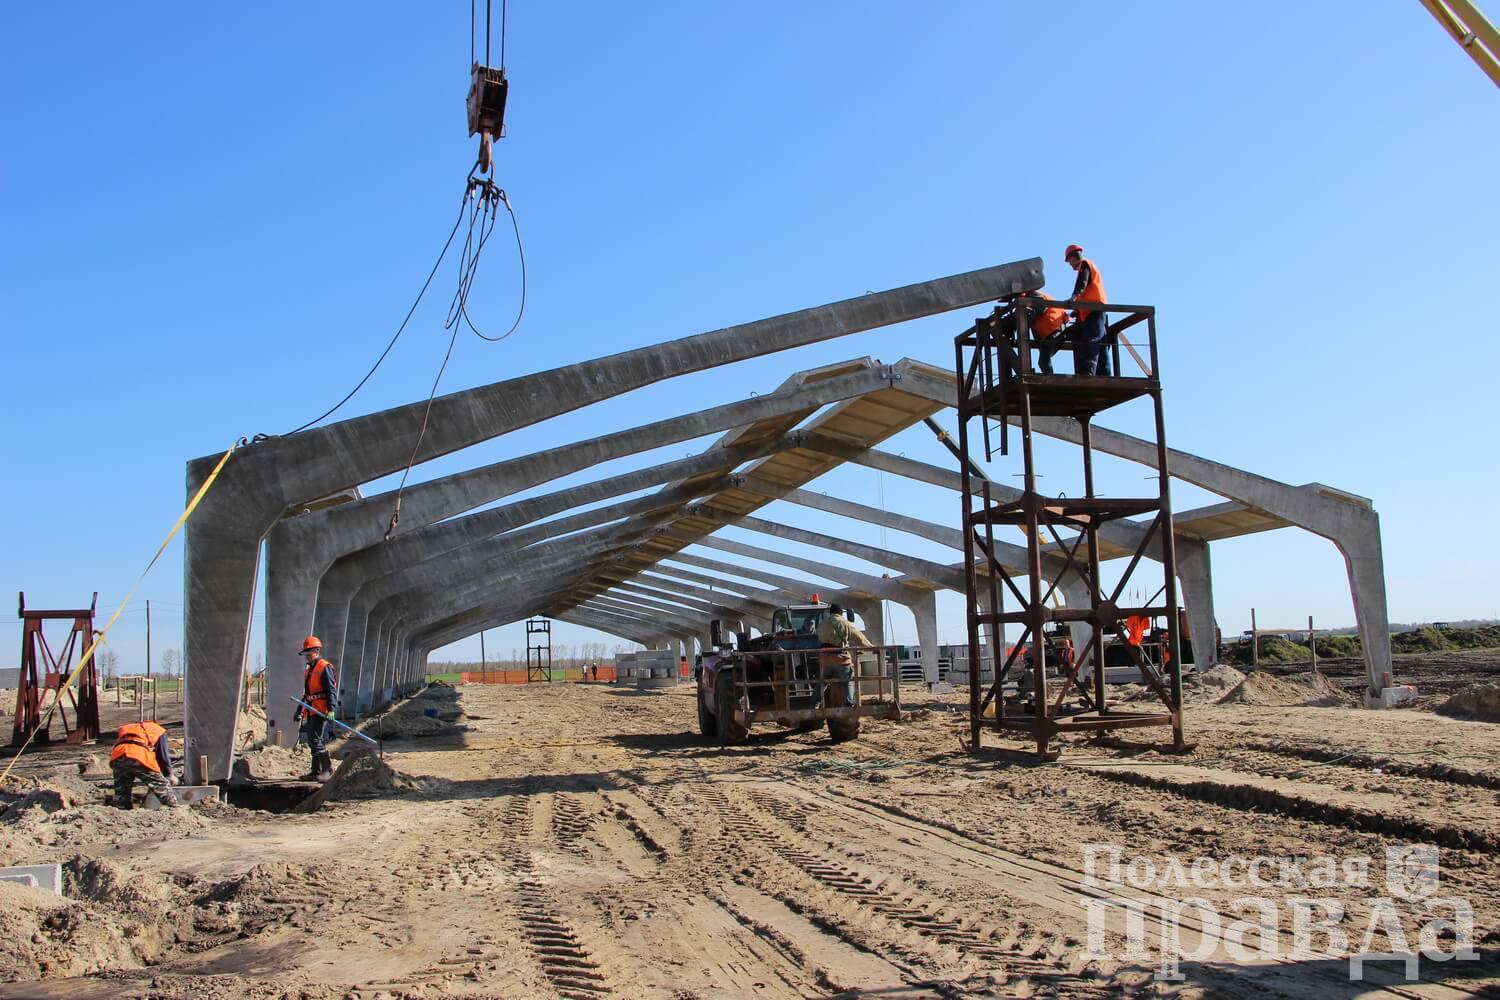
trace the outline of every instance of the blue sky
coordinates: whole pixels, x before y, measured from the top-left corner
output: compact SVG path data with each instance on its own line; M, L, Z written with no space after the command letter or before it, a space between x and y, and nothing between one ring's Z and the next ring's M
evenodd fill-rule
M1391 617L1401 621L1500 616L1494 519L1450 515L1480 508L1497 489L1492 428L1497 347L1494 167L1500 147L1495 89L1414 0L1197 6L1105 3L545 4L516 0L508 18L511 102L496 173L519 213L531 275L523 327L502 345L462 337L441 386L445 392L878 289L1040 254L1054 295L1071 288L1061 249L1076 240L1098 261L1113 299L1159 307L1170 444L1294 484L1317 480L1373 499L1382 516ZM463 121L470 36L467 4L8 6L0 13L0 121L4 127L0 316L5 356L0 594L25 590L32 606L75 606L97 588L105 613L113 609L183 505L184 462L254 432L283 432L318 414L355 384L396 327L451 224L474 151ZM415 470L415 480L768 389L794 370L857 355L948 362L964 313L877 332L645 389ZM1293 530L1214 545L1218 617L1226 633L1261 623L1353 623L1342 561L1329 543ZM342 417L424 397L448 341L440 317L454 281L449 267L393 355ZM812 487L953 524L957 498L848 467ZM485 255L473 303L482 324L509 325L519 284L503 229ZM139 592L153 599L154 649L181 645L181 552L176 544ZM127 667L139 661L144 615L137 605L112 637ZM919 427L888 447L942 465L948 458ZM0 612L0 663L15 657L20 625ZM828 520L778 503L766 515L818 529ZM958 640L960 599L947 595L940 632ZM891 534L906 552L952 559L957 554ZM491 651L521 646L519 625L491 635ZM911 619L897 615L894 639L912 642ZM1179 510L1214 499L1180 489ZM878 541L879 529L856 524L849 534ZM1140 470L1111 469L1122 490ZM452 653L478 657L474 639Z

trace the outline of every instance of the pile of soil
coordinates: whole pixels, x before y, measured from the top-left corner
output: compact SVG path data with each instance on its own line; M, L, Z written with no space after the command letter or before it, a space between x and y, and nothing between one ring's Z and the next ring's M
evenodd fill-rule
M1244 680L1221 698L1218 704L1239 704L1274 707L1304 706L1309 707L1347 707L1355 703L1348 696L1320 673L1285 677L1277 677L1265 672L1256 671L1245 676Z
M230 778L230 785L241 785L259 782L295 780L308 772L311 760L309 752L305 748L295 749L286 747L264 746L243 752L235 759Z
M1486 721L1500 721L1500 683L1474 683L1458 691L1434 710L1438 713L1456 717L1478 719Z
M0 981L18 982L57 977L85 976L108 969L139 968L158 962L181 935L191 931L192 916L185 906L186 893L174 883L154 874L122 868L108 862L75 855L64 863L64 897L45 890L0 883Z
M360 749L350 752L321 789L296 806L296 812L314 812L327 802L379 798L420 793L429 789L431 782L393 769L372 751Z
M369 720L359 727L360 731L372 737L386 741L416 738L427 738L454 735L468 731L465 714L458 704L458 691L444 682L434 682L384 715Z
M1205 688L1227 691L1239 686L1246 678L1245 674L1232 666L1221 663L1212 668L1197 675L1197 682Z
M107 767L101 770L93 766L97 761L88 758L82 766L60 766L38 771L22 776L13 774L7 782L3 793L4 797L19 797L34 791L46 790L58 793L71 805L78 805L108 802L112 796L112 781L90 781L83 777L84 772L101 776L110 774Z
M241 749L264 745L267 725L267 716L264 708L258 705L252 705L240 711L236 734L235 747Z
M34 795L33 806L12 810L0 815L0 865L40 863L55 860L58 849L81 843L114 845L149 840L169 840L187 836L211 824L207 807L149 810L139 808L127 811L90 800L49 811L45 802L49 796ZM70 797L63 791L61 799Z

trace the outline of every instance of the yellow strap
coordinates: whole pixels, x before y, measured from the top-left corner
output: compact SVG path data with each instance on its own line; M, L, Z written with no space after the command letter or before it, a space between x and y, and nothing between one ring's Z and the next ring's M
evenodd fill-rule
M59 688L59 692L74 683L101 644L105 642L107 634L130 602L136 590L199 504L239 445L237 443L230 446L192 498L183 512L177 519L149 562L103 629L98 632L83 654L78 664ZM60 703L60 697L56 697L45 719L29 736L0 775L0 784L5 781L16 763L29 746L37 732L48 730L52 719Z

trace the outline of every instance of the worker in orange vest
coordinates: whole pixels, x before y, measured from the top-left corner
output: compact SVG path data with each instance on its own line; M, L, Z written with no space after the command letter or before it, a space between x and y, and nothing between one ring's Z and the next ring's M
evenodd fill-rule
M321 641L314 635L308 635L304 641L302 651L306 665L302 701L317 711L311 711L299 706L294 718L302 722L301 733L311 752L312 760L310 773L302 779L313 781L321 780L332 774L331 761L325 747L329 717L333 717L337 704L337 685L336 668L330 661L323 659Z
M1077 324L1074 332L1075 374L1111 376L1111 366L1106 337L1108 332L1106 315L1102 310L1075 309ZM1076 301L1104 303L1108 301L1098 269L1092 261L1084 257L1082 246L1071 244L1065 249L1065 261L1075 270L1077 276L1071 298Z
M1053 339L1067 322L1067 314L1064 309L1057 307L1046 307L1039 311L1032 321L1032 331L1041 342L1038 346L1038 369L1042 374L1053 375L1052 358L1062 347L1061 338ZM1038 290L1029 293L1033 297L1048 301L1054 301L1042 291Z
M169 787L175 782L171 774L173 766L165 730L155 720L122 725L117 731L117 740L109 759L114 781L115 804L122 809L131 809L133 785L138 780L166 806L174 808L179 804Z

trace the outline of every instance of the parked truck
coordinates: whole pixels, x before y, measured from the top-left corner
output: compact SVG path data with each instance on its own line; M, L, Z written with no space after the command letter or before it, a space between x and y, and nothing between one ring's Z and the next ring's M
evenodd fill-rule
M697 709L700 734L724 744L745 743L753 725L770 721L807 732L826 723L831 738L838 743L858 737L861 717L899 718L899 690L888 662L878 649L850 650L855 662L852 682L822 678L817 626L831 614L829 604L818 601L775 609L770 631L754 638L741 632L734 647L725 642L719 622L713 622L712 651L702 657L695 672Z

